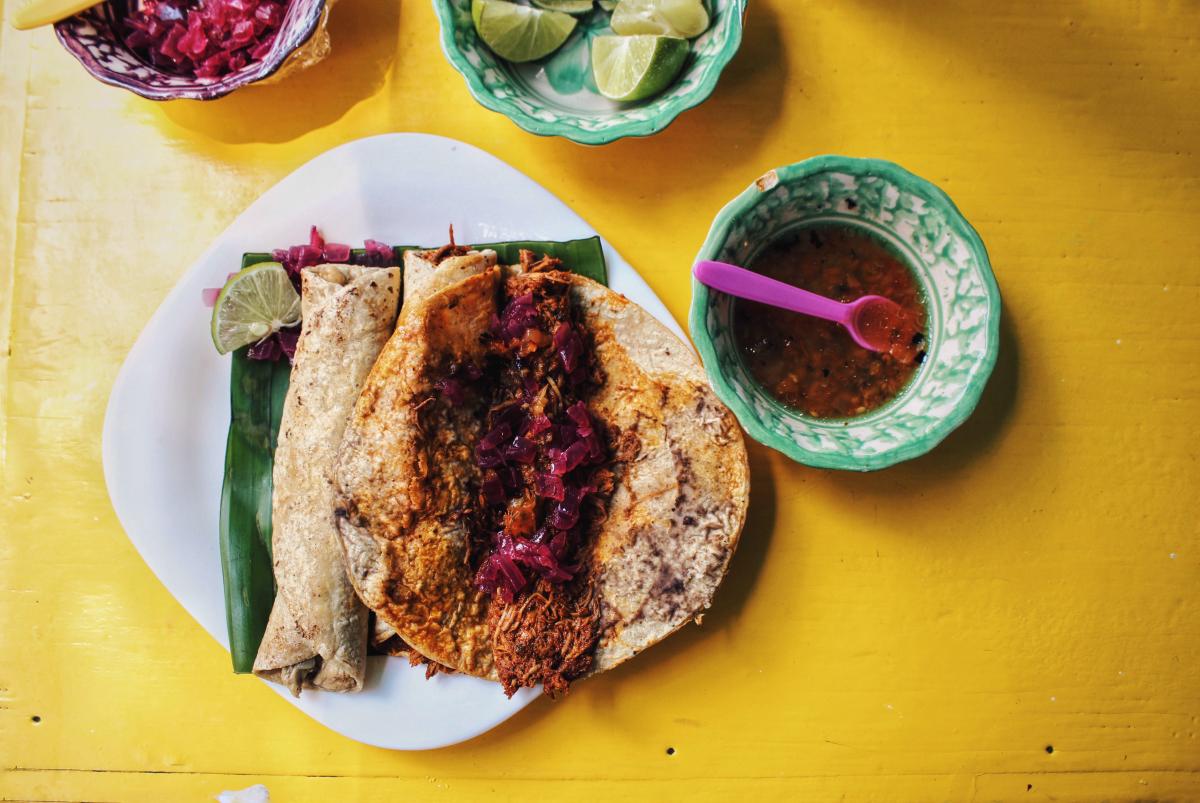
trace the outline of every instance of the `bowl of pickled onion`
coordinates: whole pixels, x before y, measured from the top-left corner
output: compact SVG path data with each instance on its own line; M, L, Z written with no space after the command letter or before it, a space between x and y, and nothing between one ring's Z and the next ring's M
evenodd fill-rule
M289 62L311 62L324 55L323 28L329 5L325 0L109 0L54 25L61 44L98 80L154 100L190 99L213 100L274 75Z

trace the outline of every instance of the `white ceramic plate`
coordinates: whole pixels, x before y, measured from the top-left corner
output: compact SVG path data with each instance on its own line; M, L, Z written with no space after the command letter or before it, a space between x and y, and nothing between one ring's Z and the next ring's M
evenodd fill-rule
M229 413L229 359L216 354L209 336L210 311L201 304L202 288L220 285L246 252L267 250L305 240L310 224L318 225L330 241L359 243L368 238L394 243L442 244L452 222L459 243L517 240L566 240L596 235L593 228L538 184L487 153L455 140L420 134L391 134L351 142L317 157L278 183L240 215L183 277L150 320L122 366L109 401L103 433L103 465L110 498L126 533L152 570L191 615L228 649L218 543L218 514ZM428 681L403 659L372 658L365 690L355 695L307 691L297 700L276 684L267 685L317 721L360 742L393 749L427 749L453 744L483 733L516 713L537 695L528 689L507 700L497 684L460 675L439 675ZM683 334L658 297L606 241L604 247L611 287L645 308L683 338Z

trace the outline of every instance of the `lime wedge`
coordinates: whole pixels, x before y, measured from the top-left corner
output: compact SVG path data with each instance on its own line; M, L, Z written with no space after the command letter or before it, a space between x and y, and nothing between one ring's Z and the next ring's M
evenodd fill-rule
M631 101L645 99L666 89L678 74L689 52L689 45L686 39L675 37L648 35L630 36L599 36L593 40L592 55L593 69L598 89L605 96L616 100Z
M575 18L565 13L518 5L506 0L472 0L472 17L478 35L498 56L512 62L526 62L543 58L558 49L572 33L577 23Z
M594 0L533 0L534 5L547 10L563 12L574 15L579 15L588 13L592 11L594 4Z
M259 341L282 328L296 325L301 319L301 300L283 266L273 262L253 265L232 276L224 286L214 305L211 328L213 341L219 353L223 354Z
M702 0L620 0L612 14L611 25L614 32L621 35L654 34L692 38L704 32L709 26L709 17Z

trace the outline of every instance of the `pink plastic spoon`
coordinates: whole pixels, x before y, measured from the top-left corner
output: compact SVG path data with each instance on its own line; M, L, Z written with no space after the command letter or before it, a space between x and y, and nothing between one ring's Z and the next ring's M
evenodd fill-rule
M715 261L701 261L694 264L693 275L702 284L730 295L838 323L846 329L857 344L872 351L891 352L895 343L892 336L897 321L905 320L905 312L897 303L878 295L867 295L848 303L843 303L785 283L734 265Z

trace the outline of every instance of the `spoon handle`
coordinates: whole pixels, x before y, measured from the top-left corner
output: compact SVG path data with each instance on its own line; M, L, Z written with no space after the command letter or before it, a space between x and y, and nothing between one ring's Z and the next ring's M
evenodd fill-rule
M853 312L852 305L842 303L730 264L708 260L697 262L693 269L693 276L706 286L737 297L847 325Z

